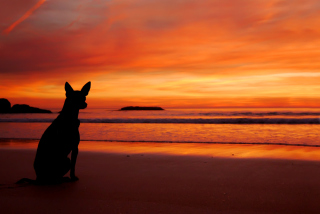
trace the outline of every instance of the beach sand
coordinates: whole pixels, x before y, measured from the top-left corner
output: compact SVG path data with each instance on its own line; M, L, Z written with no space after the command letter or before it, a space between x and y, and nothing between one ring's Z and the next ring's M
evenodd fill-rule
M312 213L320 213L320 148L287 146L257 145L208 145L190 144L186 145L176 144L82 142L76 168L76 174L80 180L76 182L42 186L30 185L14 185L21 177L35 178L32 165L35 154L36 142L16 142L4 144L0 149L0 212L4 214L11 213L155 213Z

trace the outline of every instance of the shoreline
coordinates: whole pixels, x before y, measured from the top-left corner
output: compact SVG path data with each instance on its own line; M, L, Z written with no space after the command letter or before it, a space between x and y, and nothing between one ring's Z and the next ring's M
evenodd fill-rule
M248 213L283 213L287 214L304 213L317 213L320 209L319 199L320 187L320 148L286 146L210 145L175 144L129 143L80 142L80 150L77 162L76 173L80 180L76 182L42 186L30 185L15 185L14 183L24 177L35 179L35 174L32 166L36 151L37 141L21 142L14 142L0 143L0 206L3 214L16 213L76 213L80 214L85 213L140 213L229 213L233 214Z
M199 155L143 152L139 148L140 153L126 151L120 152L102 152L83 150L79 153L76 169L76 174L80 180L76 182L42 186L30 185L13 185L16 181L24 177L35 179L35 175L32 165L36 149L11 149L1 148L0 153L0 206L3 214L16 213L79 213L129 213L198 213L229 213L233 214L248 213L283 213L287 214L304 213L317 213L320 209L319 199L320 185L320 161L310 160L299 160L264 158L240 158Z
M235 143L229 144L221 143L223 144L215 143L173 143L169 142L165 143L153 142L129 142L107 141L80 141L79 148L79 152L93 152L115 154L151 154L166 155L189 156L196 156L226 158L251 158L274 159L299 160L314 161L320 161L320 148L317 146L308 146L264 144L241 144ZM27 149L36 150L39 140L19 139L0 139L0 149L17 149L22 150Z

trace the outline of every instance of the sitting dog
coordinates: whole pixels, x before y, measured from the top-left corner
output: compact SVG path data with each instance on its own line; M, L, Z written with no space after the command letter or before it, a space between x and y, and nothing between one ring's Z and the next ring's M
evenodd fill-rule
M80 91L74 91L68 82L65 83L66 99L63 108L58 116L46 130L42 136L38 145L37 151L34 163L34 168L37 176L36 183L58 183L70 178L63 177L70 169L70 175L71 181L79 180L75 175L75 168L78 151L78 147L80 139L79 129L80 122L78 119L79 109L84 109L87 107L86 98L89 92L91 86L91 82L86 83ZM68 157L71 151L71 161Z

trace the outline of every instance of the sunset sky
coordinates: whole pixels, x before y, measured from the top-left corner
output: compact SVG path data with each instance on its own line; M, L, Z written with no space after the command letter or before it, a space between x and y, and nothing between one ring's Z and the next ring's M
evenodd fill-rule
M0 97L9 99L12 104L23 103L42 108L62 107L64 96L64 84L67 80L75 89L80 89L88 81L92 81L92 88L87 99L90 107L116 108L131 105L176 107L320 107L320 0L314 0L11 0L0 2Z

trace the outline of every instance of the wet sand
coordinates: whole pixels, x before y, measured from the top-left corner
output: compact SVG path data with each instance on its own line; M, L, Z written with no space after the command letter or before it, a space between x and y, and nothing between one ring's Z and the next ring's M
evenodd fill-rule
M38 186L32 185L17 185L13 184L22 177L35 178L32 166L35 153L34 145L16 141L0 147L0 201L1 213L173 213L319 213L320 207L320 161L319 148L280 146L224 145L213 145L199 146L198 144L185 146L172 144L122 143L107 143L91 142L82 143L77 163L76 174L80 180L76 182L57 185Z

